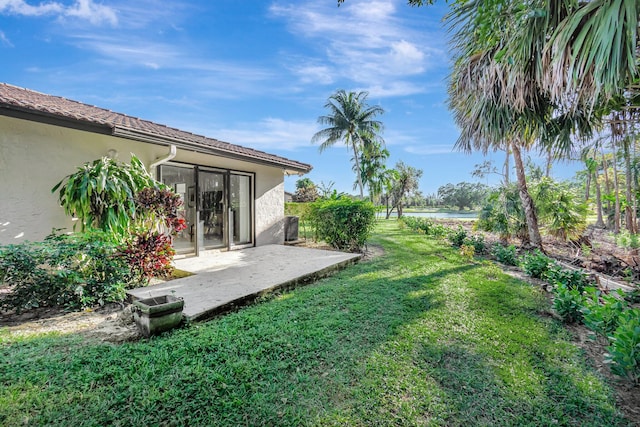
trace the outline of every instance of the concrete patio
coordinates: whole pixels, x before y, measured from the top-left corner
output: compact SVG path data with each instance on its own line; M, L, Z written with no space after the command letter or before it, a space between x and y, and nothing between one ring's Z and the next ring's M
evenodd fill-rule
M190 320L202 320L253 300L257 297L276 290L314 281L360 259L360 255L333 251L281 245L267 245L258 247L226 252L209 252L196 257L175 260L176 268L195 274L191 276L141 288L133 289L127 292L131 300L148 298L168 294L184 298L184 316Z

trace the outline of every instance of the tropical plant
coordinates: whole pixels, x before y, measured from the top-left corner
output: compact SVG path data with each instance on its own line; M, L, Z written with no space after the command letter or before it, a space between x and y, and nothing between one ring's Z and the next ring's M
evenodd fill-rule
M581 236L586 227L587 206L565 185L556 182L549 178L545 177L531 185L531 193L535 201L535 205L539 214L539 218L551 235L564 241L568 240L576 240Z
M82 230L88 227L109 231L120 236L126 236L136 213L136 204L135 197L138 192L147 187L159 188L163 185L154 180L146 170L143 164L136 156L132 155L130 164L121 163L107 156L85 164L74 173L66 177L56 184L51 191L55 192L59 189L58 198L67 215L78 218Z
M569 289L577 289L580 293L584 292L589 283L588 277L584 271L580 269L574 269L564 268L556 262L549 262L546 270L541 278L545 279L549 283L553 285L564 285ZM537 261L540 265L544 265L544 259L541 258Z
M551 264L551 259L544 254L538 250L534 250L534 251L526 253L520 258L520 263L525 272L531 277L541 279L545 278L545 275L549 269Z
M529 239L529 234L527 230L527 225L517 186L514 183L509 185L502 186L490 192L486 198L486 202L480 211L477 224L477 228L481 230L498 233L502 242L505 244L513 237L521 239L525 245Z
M610 338L611 344L608 348L608 352L605 356L605 362L609 364L613 373L622 377L625 377L637 384L640 382L640 309L636 308L628 310L621 314L618 326L613 334Z
M320 142L319 150L322 152L341 140L353 153L353 160L355 164L356 175L361 197L363 197L362 169L360 163L360 154L369 144L376 143L383 145L384 141L380 135L384 125L376 117L385 112L380 106L368 106L367 102L368 92L347 92L343 90L339 90L330 96L324 107L329 110L329 114L318 117L318 123L328 126L312 136L312 143Z
M628 304L624 299L624 295L620 292L617 297L614 295L608 295L595 288L589 288L581 309L583 316L583 321L584 325L595 332L607 337L614 333L618 326L621 315L628 308Z
M554 308L560 317L567 323L574 323L582 320L582 312L581 310L583 302L583 295L576 289L570 289L564 284L560 284L554 287L554 297L553 304Z
M505 246L501 244L495 244L492 251L493 256L500 262L507 265L516 266L518 265L517 248L513 245Z

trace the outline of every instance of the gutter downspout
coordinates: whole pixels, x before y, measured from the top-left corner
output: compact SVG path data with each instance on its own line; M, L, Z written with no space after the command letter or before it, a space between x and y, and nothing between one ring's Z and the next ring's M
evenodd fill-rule
M172 144L170 146L170 150L169 154L165 157L158 158L154 162L150 164L149 168L150 172L154 179L157 179L157 174L156 170L157 166L158 166L167 162L171 160L176 157L177 149L176 145Z

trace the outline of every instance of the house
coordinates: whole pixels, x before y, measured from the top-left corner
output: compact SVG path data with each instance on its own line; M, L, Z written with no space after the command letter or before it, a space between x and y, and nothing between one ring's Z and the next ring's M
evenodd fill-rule
M294 197L294 193L289 192L285 191L284 194L284 199L285 203L287 203L292 202Z
M182 213L187 222L188 227L173 240L178 253L193 254L210 249L228 249L284 242L284 175L304 174L313 169L310 165L275 155L183 131L145 120L56 96L41 93L0 82L0 244L18 243L25 240L40 241L55 228L72 229L73 223L64 213L51 189L58 182L84 164L104 156L117 156L119 161L129 162L131 154L135 154L155 177L175 190L184 200Z

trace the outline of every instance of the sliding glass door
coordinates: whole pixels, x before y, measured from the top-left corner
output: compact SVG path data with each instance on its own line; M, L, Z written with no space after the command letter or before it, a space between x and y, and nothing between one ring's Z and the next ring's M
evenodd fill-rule
M199 235L198 243L201 248L217 248L226 246L225 237L225 223L226 187L225 183L226 173L200 170L198 174L199 202Z
M160 180L175 191L180 197L183 203L178 212L178 216L185 219L187 227L173 238L173 246L178 254L185 254L194 253L196 249L196 242L195 238L196 228L196 188L195 171L192 166L162 165L160 172Z
M247 175L243 175L230 173L230 200L229 221L232 234L229 241L234 245L245 245L252 242L252 217L251 204L252 196L251 177Z
M254 174L200 166L169 163L159 166L160 180L174 190L184 202L179 214L187 223L187 228L175 237L173 243L177 252L181 254L197 254L200 250L226 248L251 245L253 241L253 178Z

